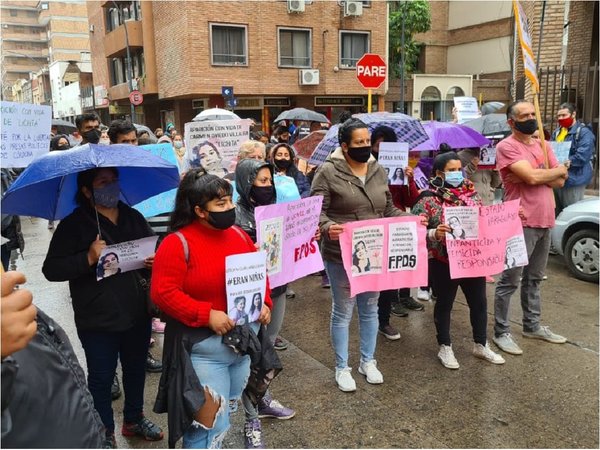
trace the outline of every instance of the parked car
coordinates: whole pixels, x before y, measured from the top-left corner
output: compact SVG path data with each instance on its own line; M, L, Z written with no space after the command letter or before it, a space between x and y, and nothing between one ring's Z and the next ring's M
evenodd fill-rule
M598 197L584 199L566 208L560 213L556 220L556 224L552 232L552 245L559 254L564 256L568 269L576 278L590 282L599 282L599 231L600 201Z

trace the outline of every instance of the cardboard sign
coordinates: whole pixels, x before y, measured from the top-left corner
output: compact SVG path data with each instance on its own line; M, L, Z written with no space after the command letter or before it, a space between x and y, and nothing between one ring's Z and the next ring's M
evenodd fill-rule
M0 139L0 158L3 168L21 168L26 167L35 159L49 152L52 111L52 106L27 104L2 101L0 103L2 125Z
M117 274L144 268L144 260L155 253L156 244L159 236L151 236L145 238L119 243L105 247L102 251L97 265L96 272L98 281Z
M264 302L266 290L266 255L264 251L255 252L226 256L226 288L228 307L228 316L238 325L243 325L247 323L255 322L258 318Z
M408 143L392 142L381 142L379 148L379 154L378 163L385 169L388 176L389 184L394 185L404 185L408 183L404 170L409 164L409 152Z

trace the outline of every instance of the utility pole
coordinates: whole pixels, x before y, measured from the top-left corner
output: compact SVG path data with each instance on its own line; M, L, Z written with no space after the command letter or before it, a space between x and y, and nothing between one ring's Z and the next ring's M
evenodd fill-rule
M404 1L401 4L402 11L401 32L401 51L400 74L400 82L401 80L400 89L400 107L401 113L404 113L405 107L404 97L405 85L405 20Z
M131 55L128 37L128 32L126 22L123 18L120 10L116 2L113 0L112 3L117 11L119 21L123 24L124 28L126 49L127 60L126 65L129 93L133 92L133 76L131 59ZM131 122L135 124L135 106L130 102L130 110Z

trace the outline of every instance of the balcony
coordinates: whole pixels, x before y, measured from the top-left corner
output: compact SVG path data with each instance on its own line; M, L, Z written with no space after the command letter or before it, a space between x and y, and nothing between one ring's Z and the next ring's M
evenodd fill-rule
M111 101L124 99L129 97L129 87L127 82L125 82L108 88L108 96Z
M104 36L104 40L105 56L108 58L122 56L126 54L125 25L121 25L113 31ZM141 21L126 21L130 49L143 48L143 38L142 25Z

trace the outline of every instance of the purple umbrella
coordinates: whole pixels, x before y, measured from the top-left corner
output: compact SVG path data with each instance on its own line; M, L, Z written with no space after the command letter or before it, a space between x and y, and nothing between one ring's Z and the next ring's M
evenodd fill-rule
M429 136L428 140L412 148L411 151L417 151L438 150L441 143L447 143L452 149L473 148L479 148L490 144L490 141L477 131L463 125L453 123L432 121L422 122L425 130Z

